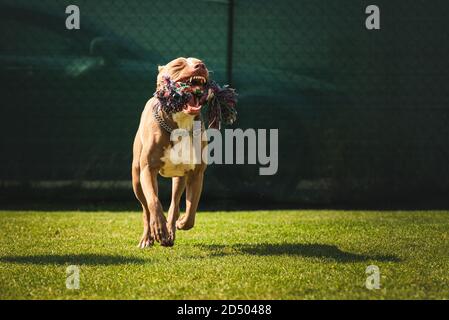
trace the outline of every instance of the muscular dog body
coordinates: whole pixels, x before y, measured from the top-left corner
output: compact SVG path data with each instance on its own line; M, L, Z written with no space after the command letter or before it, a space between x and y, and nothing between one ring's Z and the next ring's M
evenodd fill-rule
M142 114L133 147L132 179L134 192L143 209L143 233L138 247L143 248L151 246L155 240L159 242L164 246L172 246L174 242L176 229L187 230L194 226L196 212L202 189L204 173L206 167L206 163L194 164L175 164L171 162L169 156L172 145L169 132L164 129L155 118L153 111L159 102L157 98L153 97L148 101ZM201 89L209 78L208 70L202 61L194 58L178 58L159 68L159 74L157 80L157 87L161 87L163 75L169 76L173 81L187 82L193 78L198 79L191 84ZM193 121L201 119L200 110L202 105L194 96L184 107L182 111L170 115L161 110L157 111L159 115L167 125L174 129L181 128L192 131ZM167 220L164 215L162 206L158 196L158 174L172 178L172 195ZM179 201L185 189L186 193L186 213L179 218ZM205 142L202 142L202 148L206 147Z

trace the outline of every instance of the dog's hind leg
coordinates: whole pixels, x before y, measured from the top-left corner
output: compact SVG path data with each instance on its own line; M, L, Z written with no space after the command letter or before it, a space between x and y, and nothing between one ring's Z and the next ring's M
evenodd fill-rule
M174 244L176 228L176 222L179 216L179 204L186 185L186 177L172 177L172 195L170 207L168 212L168 216L167 227L169 234L169 246Z
M134 194L141 204L143 211L142 215L143 223L143 233L139 242L138 247L143 248L149 247L154 244L154 239L151 234L149 225L150 223L150 213L148 207L142 188L140 181L140 157L142 148L142 144L139 137L139 133L137 133L134 141L133 148L132 176L132 183Z
M194 227L195 219L197 209L202 190L205 166L199 166L192 174L188 175L186 183L186 212L176 223L177 229L184 230L188 230Z

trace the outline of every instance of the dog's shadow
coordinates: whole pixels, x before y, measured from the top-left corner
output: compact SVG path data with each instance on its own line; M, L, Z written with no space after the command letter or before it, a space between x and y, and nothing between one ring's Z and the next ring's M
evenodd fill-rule
M313 258L321 258L326 260L344 263L373 261L386 262L398 262L402 261L398 257L391 255L367 255L348 252L343 251L334 245L317 244L280 243L282 244L235 244L231 245L199 244L193 246L207 252L209 257L222 257L242 254L260 256L276 256L283 255ZM150 262L149 260L137 257L130 257L118 255L92 254L42 254L44 255L16 256L6 256L0 257L0 262L7 263L44 265L103 265L146 264Z
M206 244L196 245L196 247L209 251L209 255L215 257L219 257L231 255L245 254L259 256L278 256L280 255L295 256L310 258L321 258L327 260L339 262L343 263L356 262L377 261L382 262L398 262L402 261L398 257L391 255L369 255L347 252L343 251L334 245L320 244L281 243L279 244L236 244L227 246L225 245L208 245Z
M43 255L21 256L8 256L0 257L0 262L9 263L44 265L101 265L105 266L110 265L135 264L141 264L148 263L148 261L142 258L130 257L115 255L93 254L64 254L60 255L56 254L45 254Z

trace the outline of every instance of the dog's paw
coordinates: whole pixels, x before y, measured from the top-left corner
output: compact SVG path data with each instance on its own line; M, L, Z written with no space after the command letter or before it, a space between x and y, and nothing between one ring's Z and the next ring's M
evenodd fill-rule
M194 225L194 222L185 218L185 216L182 216L181 218L176 221L176 228L179 230L184 230L184 231L192 229Z
M168 234L167 238L164 239L160 242L162 246L168 247L172 247L174 244L174 242L175 238L173 233L169 231Z
M151 235L153 235L155 240L156 241L160 243L162 244L160 245L166 246L167 240L168 239L167 222L165 216L161 213L160 213L153 218L152 219L150 225Z
M138 248L143 249L148 248L154 245L154 240L149 233L145 233L147 234L144 234L139 242L138 247Z
M167 226L168 232L168 237L165 243L166 244L161 244L170 247L174 245L175 239L175 235L176 227Z
M174 241L170 239L168 239L166 240L162 242L161 241L161 245L166 247L170 247L174 246Z

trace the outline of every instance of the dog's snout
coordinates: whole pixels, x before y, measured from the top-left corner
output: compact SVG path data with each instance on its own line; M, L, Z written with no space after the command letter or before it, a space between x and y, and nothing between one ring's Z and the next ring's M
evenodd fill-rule
M196 69L205 69L205 64L200 62L201 63L197 63L194 67Z

